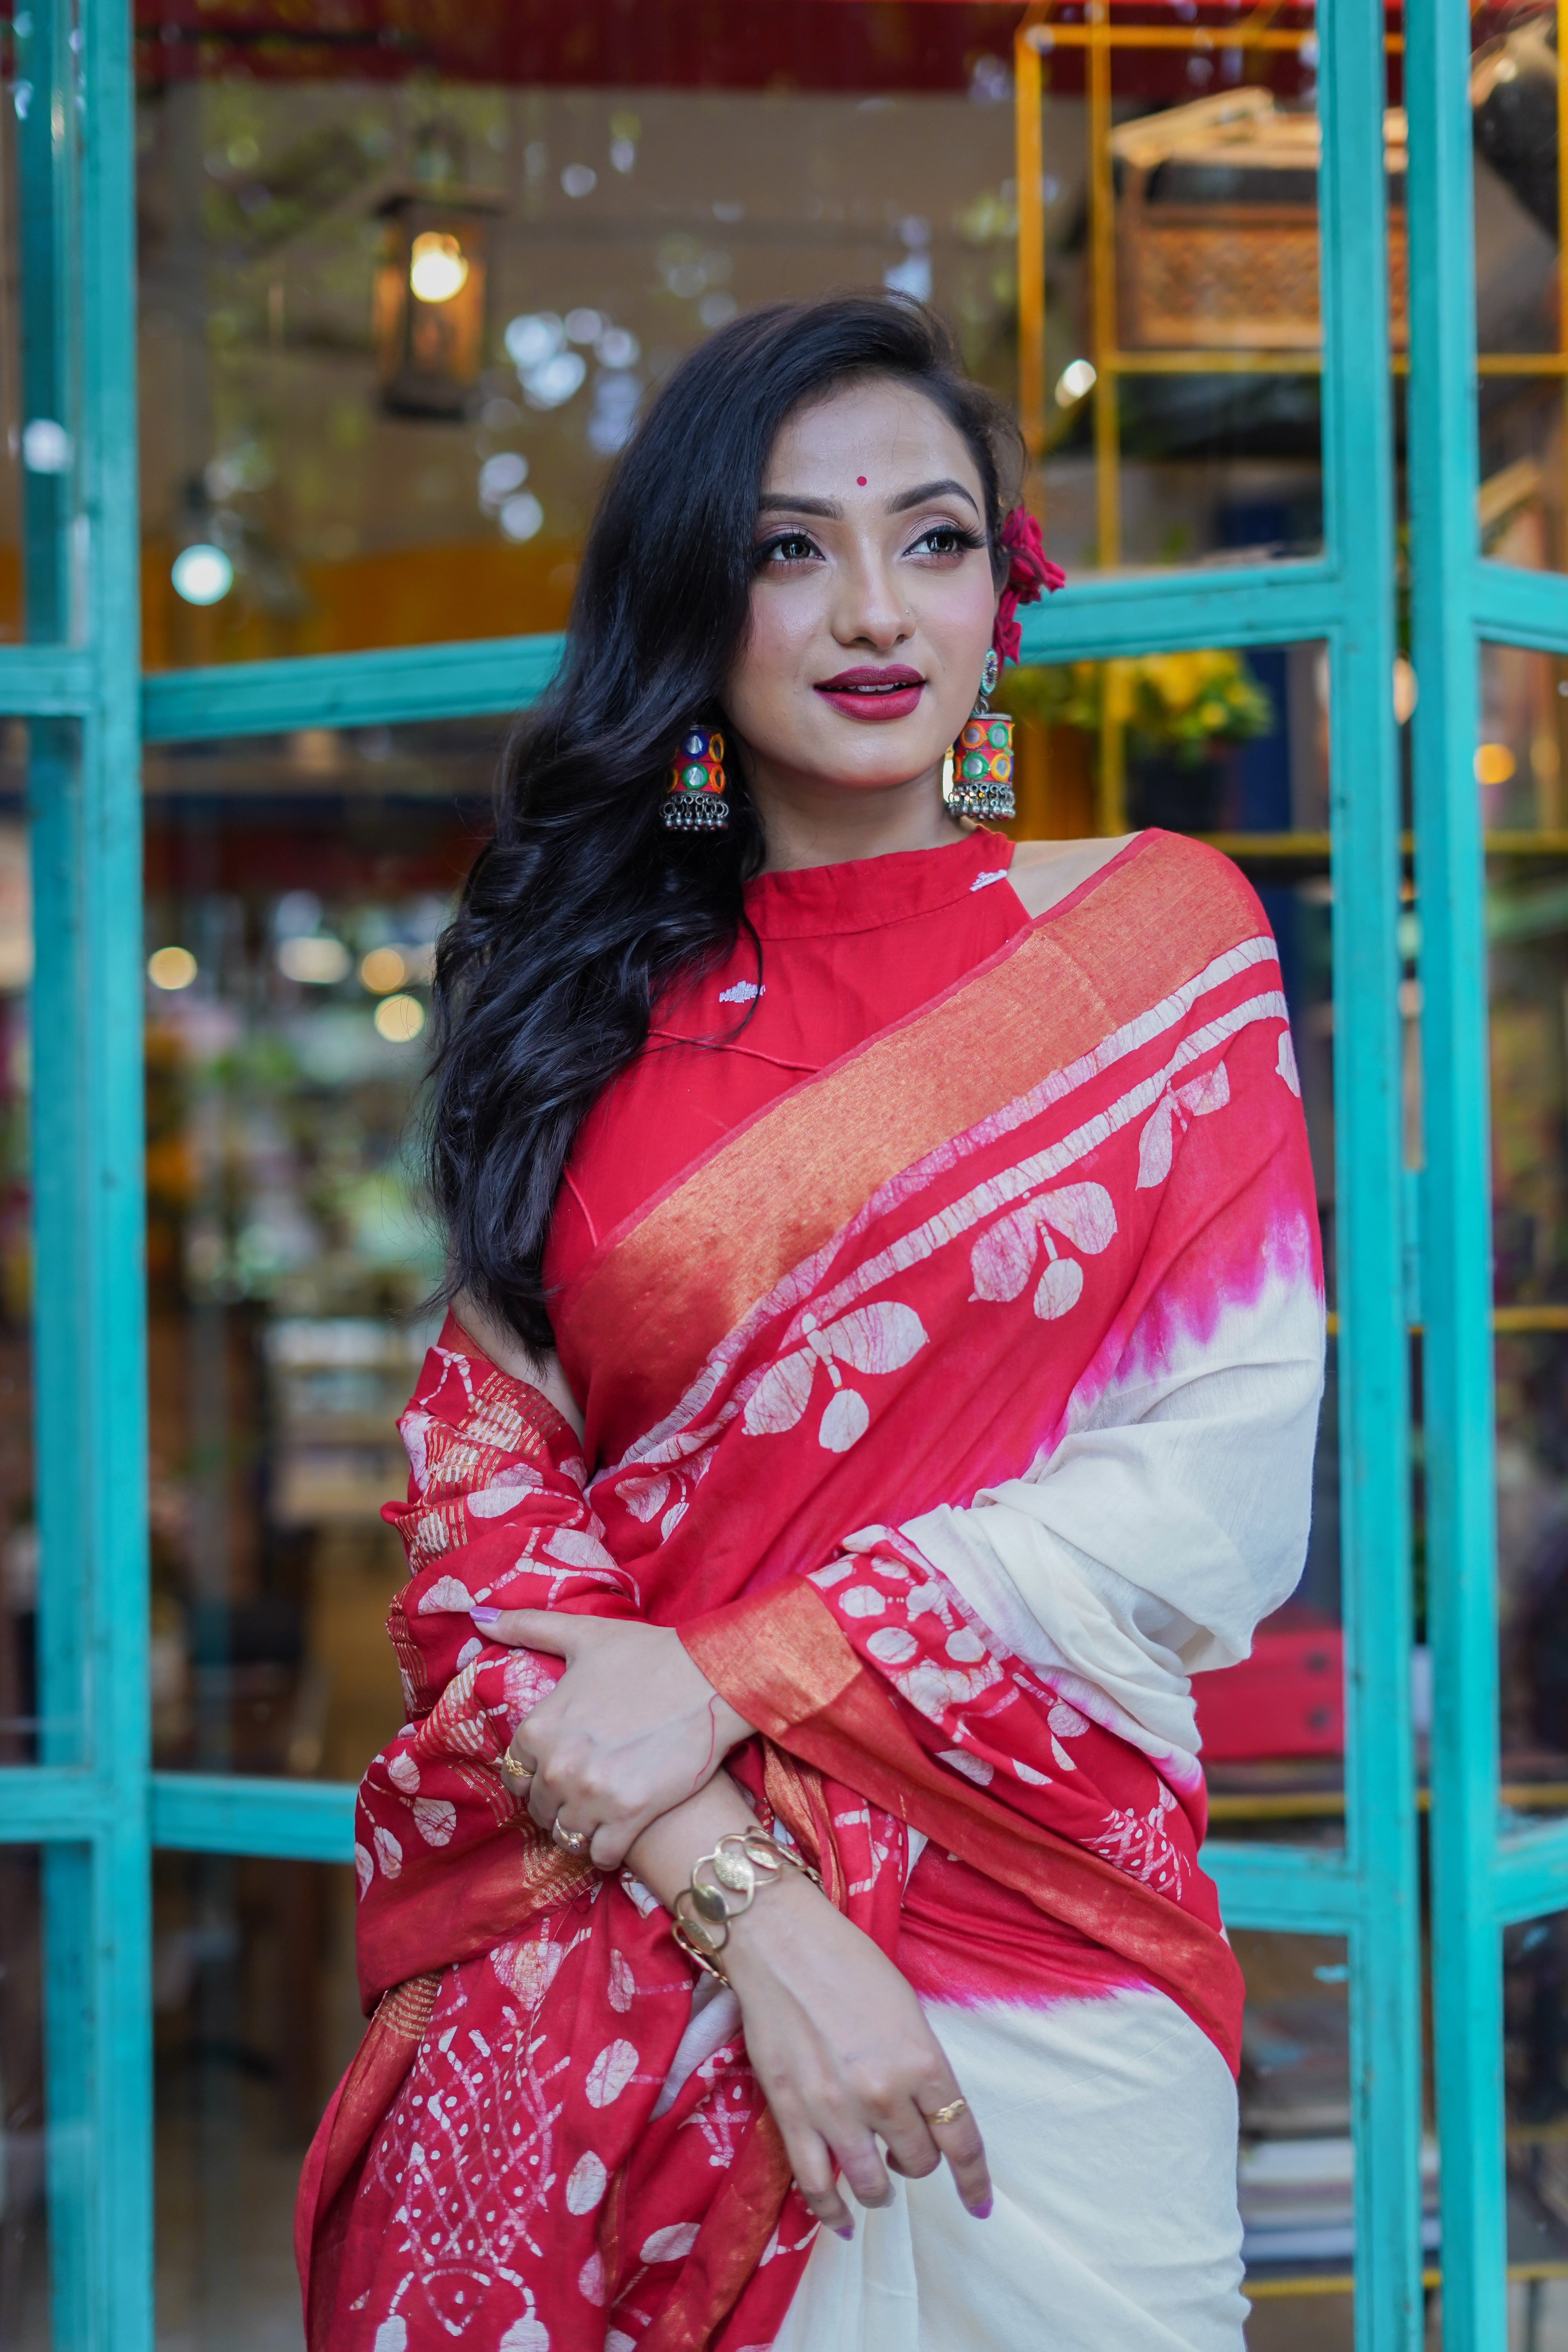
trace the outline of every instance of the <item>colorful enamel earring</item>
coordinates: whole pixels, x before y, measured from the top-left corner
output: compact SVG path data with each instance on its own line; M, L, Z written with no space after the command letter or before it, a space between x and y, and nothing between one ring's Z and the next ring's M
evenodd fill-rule
M669 787L662 807L662 819L666 828L686 830L718 830L727 827L730 814L723 762L725 740L720 730L698 723L685 733L671 768Z
M976 704L957 741L945 755L942 774L942 798L952 814L966 817L1011 819L1016 814L1013 777L1013 721L1009 713L991 711L986 705L999 676L999 660L994 648L987 653Z

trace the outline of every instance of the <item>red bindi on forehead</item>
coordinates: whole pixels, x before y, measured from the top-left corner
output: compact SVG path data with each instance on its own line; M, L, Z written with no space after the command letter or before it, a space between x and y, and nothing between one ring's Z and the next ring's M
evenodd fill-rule
M862 487L867 486L867 478L862 476L857 478L858 486Z

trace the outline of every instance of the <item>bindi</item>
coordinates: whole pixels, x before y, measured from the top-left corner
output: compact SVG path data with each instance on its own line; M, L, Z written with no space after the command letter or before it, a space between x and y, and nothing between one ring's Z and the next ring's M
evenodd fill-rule
M867 477L857 477L857 483L858 487L867 487Z

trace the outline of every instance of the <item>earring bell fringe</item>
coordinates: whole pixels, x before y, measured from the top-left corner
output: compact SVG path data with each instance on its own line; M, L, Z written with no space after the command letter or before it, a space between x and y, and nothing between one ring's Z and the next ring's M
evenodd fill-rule
M696 724L685 735L671 767L669 786L661 809L662 820L666 829L714 832L727 828L730 817L723 758L725 746L721 730Z

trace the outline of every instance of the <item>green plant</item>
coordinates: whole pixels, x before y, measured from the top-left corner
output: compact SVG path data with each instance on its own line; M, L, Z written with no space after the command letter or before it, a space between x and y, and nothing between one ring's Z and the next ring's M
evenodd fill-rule
M1269 733L1276 722L1272 701L1237 651L1215 649L1019 668L1007 674L1004 698L1015 716L1097 734L1107 719L1126 729L1133 753L1173 752L1184 765L1200 765L1217 745L1239 743Z

